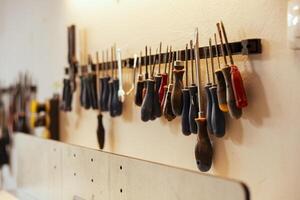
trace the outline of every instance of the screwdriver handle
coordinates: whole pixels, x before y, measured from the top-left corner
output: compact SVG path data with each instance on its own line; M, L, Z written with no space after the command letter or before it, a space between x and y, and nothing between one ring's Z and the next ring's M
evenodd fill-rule
M194 84L192 84L189 88L190 100L189 117L190 129L191 133L197 134L197 124L195 120L197 118L199 110L198 99L198 89L196 85Z
M225 134L225 118L224 113L220 110L218 101L217 92L217 86L215 85L209 88L212 100L212 106L211 123L213 132L215 136L219 137L223 137Z
M163 89L164 90L164 94L163 98L161 102L161 105L162 111L165 105L166 100L166 96L168 88L166 84Z
M149 79L145 82L147 83L147 87L145 96L143 100L143 102L141 108L141 120L145 122L149 121L151 118L153 111L153 104L155 88L155 82L152 80Z
M204 88L206 99L207 100L206 105L206 115L207 127L207 131L211 134L213 134L211 119L212 115L212 100L210 92L210 89L212 85L211 83L208 83Z
M226 84L226 94L227 104L229 109L229 113L232 118L239 119L242 115L242 110L236 106L236 103L234 95L230 70L231 72L231 67L226 67L222 69L222 72L224 76Z
M215 74L217 79L217 94L219 106L220 110L224 112L228 112L228 107L226 97L226 84L224 76L222 72L222 70L218 70L214 72L216 73Z
M175 81L172 89L171 98L171 103L173 112L176 116L180 116L182 114L183 104L183 99L182 95L183 83L182 81L183 77L185 71L183 70L174 70L173 73L175 77Z
M97 131L97 137L99 148L102 149L104 148L105 140L105 130L103 124L103 118L102 114L98 114L97 118L98 122Z
M159 99L159 91L162 79L162 76L158 75L154 77L155 83L154 101L153 104L153 112L155 117L158 118L162 116L162 111Z
M119 86L119 79L115 79L113 82L113 89L114 87L113 91L114 91L112 98L112 102L113 112L114 116L120 116L122 113L123 108L122 103L119 98L118 96Z
M112 78L108 83L109 93L108 103L110 115L111 117L115 117L115 114L113 104L113 97L115 92L114 91L114 82Z
M183 98L183 108L181 121L182 129L182 133L187 136L191 134L190 127L189 116L190 102L190 98L189 89L186 88L182 90Z
M109 110L108 104L109 96L109 84L108 86L110 78L111 77L104 77L103 79L103 83L101 87L102 87L102 98L100 99L101 103L101 111L105 111L104 112Z
M195 120L197 124L198 130L198 140L195 149L195 157L198 169L202 172L206 172L210 169L212 165L213 151L211 142L207 132L207 123L206 118L196 118Z
M71 86L71 83L69 79L64 79L64 94L65 98L64 109L66 111L71 111L72 109L72 104L73 94Z
M171 102L171 91L173 86L171 83L168 88L168 90L166 94L164 106L163 111L164 117L169 121L171 121L176 118L176 116L173 112Z
M91 98L92 108L95 109L93 110L98 109L97 93L97 89L96 84L97 86L97 81L96 74L93 74L89 76L89 86Z
M243 82L243 80L239 71L237 67L238 66L233 65L232 67L231 65L231 77L233 88L234 93L237 107L240 108L246 107L248 104L247 98Z
M98 96L99 94L98 99L98 103L99 101L98 106L99 104L101 111L103 108L103 103L102 99L103 97L103 93L104 89L103 91L104 83L104 78L98 78L98 86L99 84L98 91Z
M139 80L137 82L135 94L135 103L137 106L141 106L143 101L143 95L144 81L143 81L141 76L139 76Z
M168 79L168 74L162 74L162 76L161 74L162 78L159 90L159 98L161 105L163 101L163 98L165 95L166 90L163 88L167 85Z

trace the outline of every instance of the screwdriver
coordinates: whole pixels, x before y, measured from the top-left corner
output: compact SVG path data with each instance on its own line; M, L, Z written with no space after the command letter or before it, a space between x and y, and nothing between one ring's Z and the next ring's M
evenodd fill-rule
M198 99L198 88L196 85L194 81L194 68L193 49L193 42L194 41L190 40L190 45L191 51L190 49L191 65L191 72L192 82L191 86L189 86L190 101L189 117L190 129L191 133L193 133L197 134L197 124L195 120L197 118L199 110Z
M97 51L96 53L96 62L97 72L97 76L99 76L97 88L98 90L98 105L99 105L101 110L102 110L104 106L103 105L103 101L102 101L104 89L104 83L103 79L104 80L103 66L102 64L101 70L97 68L100 68L99 60L99 56ZM102 51L102 58L104 64L104 51ZM102 74L101 72L102 70Z
M183 106L181 122L182 128L182 133L185 135L190 135L191 133L190 128L189 117L190 99L189 89L188 86L189 86L188 79L188 59L187 61L188 53L188 44L186 44L185 53L185 67L186 71L185 76L185 82L186 82L185 86L182 90L183 102Z
M135 103L137 106L141 106L143 101L143 92L144 84L142 72L142 52L140 52L139 65L139 72L138 79L136 87L135 96Z
M109 88L109 105L108 103L109 107L110 115L111 117L115 117L116 115L114 111L113 104L113 96L115 92L114 91L114 68L113 47L111 47L111 60L110 64L111 72L111 78L108 84Z
M206 67L207 79L207 83L205 87L204 88L206 99L206 113L207 125L207 129L210 134L213 134L211 122L212 104L212 100L210 92L210 89L212 85L210 81L209 69L208 65L207 52L207 48L203 48L205 59Z
M231 117L236 119L240 118L242 114L242 110L237 107L234 95L232 83L231 78L231 68L227 63L227 61L224 49L223 39L221 30L220 25L221 24L217 23L217 26L220 39L221 43L221 49L223 57L224 57L225 67L223 67L222 72L225 79L226 85L226 96L227 104L229 109L229 113Z
M217 43L217 38L216 34L214 34L215 44L216 53L218 64L218 69L214 72L216 76L217 80L217 94L219 106L220 110L224 112L228 112L228 109L226 97L226 84L224 76L222 72L221 66L220 64L218 48ZM222 46L221 48L223 48Z
M96 89L97 81L96 74L93 70L94 66L91 55L88 56L89 61L88 70L89 70L88 79L88 92L92 108L95 110L96 109L98 109L97 96L97 87Z
M204 172L208 171L211 167L212 163L213 151L209 136L208 137L207 128L207 121L204 112L203 105L203 101L201 101L201 72L199 54L199 46L198 29L196 29L196 36L195 53L196 67L196 71L198 82L198 99L199 109L198 118L195 119L197 123L198 131L197 143L195 149L195 156L198 168L200 171Z
M163 113L165 118L169 121L171 121L176 118L176 116L173 112L171 102L171 93L173 85L173 78L172 78L168 85L166 94L165 95L164 102ZM170 73L170 72L173 65L173 61L174 55L170 47L170 54L171 58L169 60L169 74L170 76L173 77L173 74L174 73ZM173 72L173 68L172 71Z
M225 134L225 120L224 113L220 110L218 101L217 92L217 87L215 77L213 72L212 74L213 80L213 84L209 89L212 102L211 119L211 125L213 133L218 137L223 137ZM214 69L214 65L212 47L212 42L210 37L209 42L209 51L211 63L212 71L212 72L216 71Z
M165 96L166 90L165 86L166 86L168 82L167 65L169 61L168 58L169 53L168 52L168 47L169 49L168 45L167 48L164 61L165 61L164 73L160 76L162 76L162 78L159 90L159 100L161 104L161 107L163 107L163 102L164 104L163 100L164 96Z
M155 77L154 75L155 83L155 89L156 93L158 93L160 88L162 79L161 68L161 54L162 46L162 42L160 42L159 51L158 66L158 73L157 73ZM160 104L160 101L159 102Z
M162 113L161 105L159 99L159 89L161 84L162 76L160 72L161 58L161 47L162 43L160 43L159 51L158 64L159 64L158 73L155 77L154 75L155 86L155 90L153 100L153 115L156 119L157 118L161 117ZM155 70L155 67L157 60L155 55L155 59L152 72L152 77Z
M240 108L246 107L248 104L247 98L243 82L243 80L237 66L234 63L230 48L229 47L228 41L226 33L223 22L221 22L221 26L225 41L227 51L230 59L231 67L231 78L236 104L237 107Z
M184 67L183 63L180 58L180 51L178 51L177 58L177 59L174 64L174 67L173 74L175 77L175 81L172 89L171 98L171 102L173 113L178 116L179 116L182 114L183 104L183 99L182 95L183 83L182 81L184 73Z
M110 79L109 75L108 74L108 64L109 60L108 56L108 49L106 52L106 61L104 64L104 56L103 59L103 69L105 73L105 74L103 78L103 82L102 89L101 104L102 106L101 110L104 111L108 111L109 109L108 105L109 93L109 87L108 83Z

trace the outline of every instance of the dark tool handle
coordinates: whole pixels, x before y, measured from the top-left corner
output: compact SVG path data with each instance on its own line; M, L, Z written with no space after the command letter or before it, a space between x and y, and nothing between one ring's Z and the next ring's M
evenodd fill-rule
M222 70L218 70L214 72L216 73L215 74L217 79L217 93L219 105L220 109L224 112L228 112L227 100L226 99L226 84L224 76L222 72Z
M85 77L83 79L83 89L82 93L83 92L84 108L86 109L90 109L91 105L90 96L89 98L90 94L88 85L88 79L89 78Z
M166 90L163 88L167 85L168 79L168 74L162 74L162 76L161 74L162 78L159 90L159 98L161 105L163 101L163 99L165 95Z
M198 169L202 172L206 172L210 169L212 165L213 151L211 142L207 132L207 123L205 118L196 118L195 121L196 119L198 130L198 140L195 149L195 157Z
M96 88L94 84L95 84L96 80L96 75L89 75L87 79L87 91L90 104L93 109L97 109L97 97Z
M80 104L83 108L84 106L84 94L83 96L84 93L84 88L85 90L84 86L85 88L84 83L84 77L82 76L80 76L80 98L79 96L80 100Z
M213 134L212 126L211 122L212 110L212 100L210 92L210 90L209 90L212 85L213 84L209 83L204 87L206 99L206 115L207 125L207 129L210 134Z
M227 104L229 109L229 113L231 117L237 119L241 117L242 115L242 110L237 107L233 91L231 78L231 74L230 73L231 69L230 67L226 67L222 69L223 74L225 79L226 85L226 90Z
M215 86L213 86L209 88L212 100L212 111L211 122L213 133L218 137L223 137L225 134L225 118L224 113L220 110L217 95L217 87Z
M165 107L166 99L167 89L168 91L167 86L166 84L163 89L164 90L164 94L163 98L161 102L161 106L162 112L164 107Z
M182 133L187 136L191 134L190 128L189 115L190 103L190 99L189 88L188 90L187 88L182 90L183 98L183 108L181 121L182 129Z
M161 105L159 99L159 91L161 83L162 78L163 77L158 75L154 77L155 81L155 91L154 96L153 109L153 113L156 118L158 118L162 116L162 112Z
M137 82L135 96L135 103L137 106L141 106L143 102L143 97L144 81L142 80L138 80Z
M103 106L102 97L103 99L103 89L104 85L103 81L104 83L104 78L99 78L98 80L99 84L98 91L98 104L101 110L102 110Z
M30 130L27 119L25 114L21 114L23 115L19 115L17 119L18 120L16 124L16 129L14 130L15 132L30 133Z
M163 110L163 114L165 118L169 121L171 121L176 118L176 116L173 112L171 102L171 95L172 85L169 85L169 86L168 90L166 94L164 106Z
M98 144L100 149L103 149L104 148L105 140L105 130L103 124L103 118L102 114L98 114L97 118L98 120L97 135Z
M102 88L102 98L100 99L101 101L101 111L105 111L104 112L109 110L108 102L109 98L109 87L108 82L109 84L110 77L104 77L103 80L103 85L101 86Z
M197 133L197 124L195 120L197 118L199 110L198 99L198 89L196 85L192 84L189 88L190 100L189 117L190 129L191 133Z
M149 80L149 79L145 82L147 83L147 87L145 96L143 100L143 102L141 108L141 120L145 122L149 121L153 115L153 104L155 89L155 82L153 80Z
M111 79L108 84L109 90L109 98L108 102L110 115L111 117L115 117L115 115L113 107L113 100L114 90L114 86L113 79Z
M63 85L62 98L62 102L60 108L62 111L67 111L65 110L66 98L66 85L64 79L63 81Z
M239 71L237 67L238 66L233 65L232 67L231 65L231 77L233 88L235 98L237 107L240 108L246 107L248 104L247 98L243 82L243 80Z
M174 70L173 72L175 77L175 81L173 87L171 95L171 101L173 112L175 115L179 116L182 114L183 104L183 99L182 95L183 83L182 81L184 73L184 70Z
M119 79L115 79L113 82L113 89L114 87L113 91L114 91L112 98L112 102L113 112L114 116L120 116L122 113L123 108L121 107L123 107L122 103L119 99L118 95L119 85Z
M64 106L64 110L67 111L71 111L72 109L72 103L73 93L71 87L71 83L69 79L64 79L64 88L65 86L64 93L65 99Z

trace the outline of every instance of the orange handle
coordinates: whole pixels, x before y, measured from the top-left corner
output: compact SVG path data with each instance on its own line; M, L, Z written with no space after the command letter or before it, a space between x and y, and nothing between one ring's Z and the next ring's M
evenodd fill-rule
M247 98L243 82L243 80L239 71L237 67L238 66L233 65L232 67L231 65L231 77L234 94L236 102L236 106L239 108L242 108L247 106L248 104Z

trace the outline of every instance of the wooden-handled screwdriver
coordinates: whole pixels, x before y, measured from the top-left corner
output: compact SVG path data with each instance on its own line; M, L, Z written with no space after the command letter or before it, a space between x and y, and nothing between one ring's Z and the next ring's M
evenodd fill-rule
M229 47L228 41L226 33L223 22L221 22L221 26L225 41L227 51L230 59L231 67L231 78L233 89L237 107L240 108L246 107L248 104L247 98L243 82L243 80L237 66L234 63L230 48Z
M225 65L222 70L223 75L225 79L226 85L226 96L227 104L229 109L229 113L231 117L237 119L241 117L242 115L242 110L236 106L236 103L234 95L231 77L231 67L228 65L224 49L223 39L221 30L220 25L221 24L217 23L217 27L221 43L221 48L222 54L224 58Z
M163 101L166 91L166 87L164 86L166 86L168 82L167 65L169 61L168 58L168 45L167 48L164 61L165 61L164 72L161 76L162 76L161 85L160 83L159 92L159 99L161 106L162 108L163 106L164 101Z
M167 61L165 67L167 66L169 67L165 68L165 71L166 71L165 74L167 76L166 79L166 85L164 85L163 90L164 90L163 93L164 95L162 99L161 104L162 109L164 109L165 103L168 87L170 80L169 78L171 65L172 50L172 46L170 46L170 49L167 55L169 57L165 59L167 59ZM168 69L168 73L166 70L166 69ZM168 62L168 66L167 64Z
M188 79L188 58L187 60L188 54L188 44L186 44L185 53L185 86L182 90L183 102L183 106L181 122L182 128L182 133L185 135L190 135L191 133L190 128L189 117L190 99L189 89L188 86L189 86Z
M212 74L213 80L213 84L209 89L211 97L212 102L211 117L211 123L212 131L216 137L223 137L225 134L225 120L224 113L220 110L219 105L217 94L217 87L215 78L214 73L213 73ZM209 53L211 62L212 72L213 72L215 71L214 66L213 56L212 47L212 42L210 37L209 42Z
M189 117L190 129L191 133L197 134L197 124L195 120L197 118L199 110L198 99L198 88L195 83L194 78L194 69L193 48L193 42L194 41L190 40L190 45L191 51L190 49L191 65L191 71L192 83L189 87L190 101Z
M142 52L140 52L139 65L139 72L138 79L136 87L135 96L135 100L134 98L135 103L137 106L141 106L143 101L143 93L144 83L142 71Z
M216 53L218 64L218 69L214 72L216 76L217 80L217 94L219 106L220 110L224 112L228 112L228 107L226 97L226 84L224 76L222 72L221 66L220 63L218 47L217 42L217 38L216 34L214 34L215 44ZM226 60L226 57L225 58Z
M207 125L207 129L210 134L213 134L211 122L212 103L212 97L211 99L210 89L212 85L210 81L209 69L208 65L207 52L207 48L205 48L203 49L204 53L206 66L207 79L207 83L204 88L206 99L206 115Z
M201 101L201 72L199 54L199 46L198 29L196 29L196 36L195 53L196 67L196 71L198 82L198 99L199 109L198 118L195 119L197 123L198 128L198 132L197 143L195 149L195 156L198 168L200 171L204 172L208 171L211 167L212 163L213 151L211 142L207 132L207 121L204 112L203 105L203 101Z

